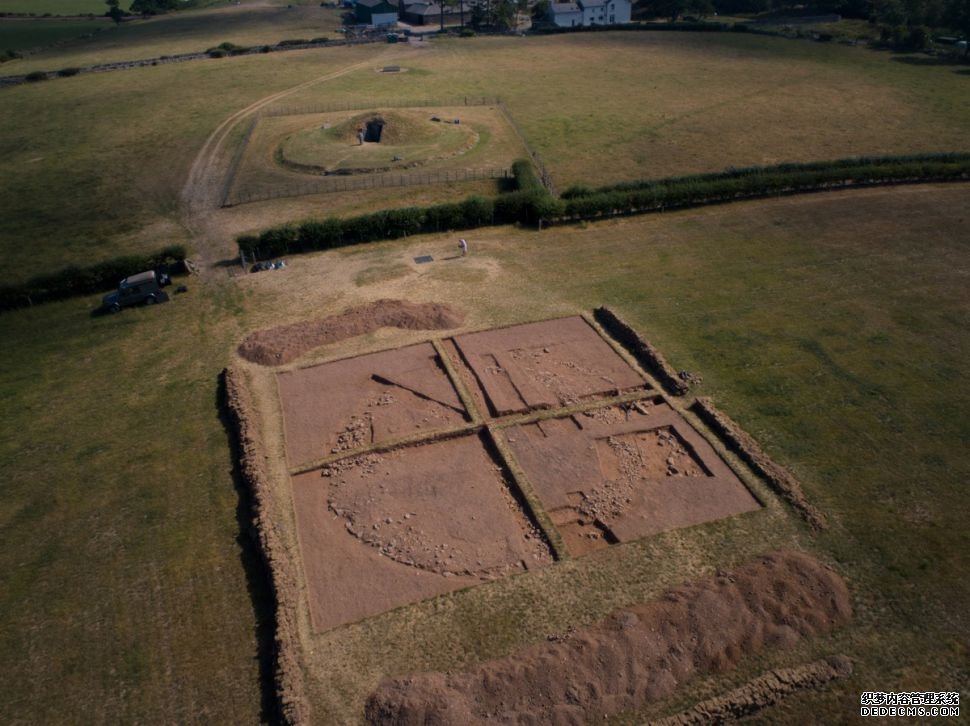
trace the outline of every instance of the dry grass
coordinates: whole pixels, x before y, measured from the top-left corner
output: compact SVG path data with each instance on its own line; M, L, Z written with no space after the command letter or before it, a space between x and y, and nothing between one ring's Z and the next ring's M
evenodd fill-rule
M242 46L274 44L285 39L308 39L320 37L341 38L333 31L343 24L339 9L320 7L319 2L315 4L261 0L188 12L175 13L127 22L119 26L109 26L96 36L40 52L24 59L4 64L4 74L27 73L36 70L54 70L65 67L81 66L204 51L226 41Z
M767 718L839 721L864 689L939 690L966 683L968 540L965 534L970 307L965 236L970 191L956 186L820 195L533 232L500 227L470 234L471 255L454 261L456 235L427 236L291 259L288 270L202 284L165 306L91 320L92 297L0 317L7 354L0 375L0 466L5 480L0 505L0 653L9 696L0 703L2 722L253 722L260 712L253 613L236 539L240 531L226 438L216 409L215 376L246 331L327 314L381 297L447 302L465 310L469 329L574 313L605 303L615 307L680 367L702 374L706 392L803 480L808 494L833 520L832 531L814 538L782 507L617 548L529 575L426 602L325 634L304 634L314 654L313 693L319 722L354 722L363 696L382 674L451 666L509 651L690 577L777 545L803 547L839 562L856 597L857 623L825 640L701 681L661 709L712 695L771 665L841 650L857 660L857 675L824 693L799 695ZM301 95L295 103L501 93L560 183L600 182L778 160L965 148L964 78L945 67L913 67L858 49L748 37L629 33L534 39L493 38L437 43L423 52L383 45L248 57L72 78L2 91L0 174L16 181L0 190L3 283L52 268L182 240L233 253L232 237L287 220L449 199L486 186L417 188L398 198L375 192L291 199L216 212L209 240L194 239L176 202L193 158L212 129L230 114L269 94L386 52L400 53L410 71L396 77L361 70ZM238 26L208 21L140 45L97 43L22 62L18 69L66 67L93 59L278 35L255 11L280 19L284 9L241 5ZM308 356L317 360L381 349L425 336L396 330L373 333ZM431 253L439 262L416 266L413 256Z
M515 159L524 157L527 152L501 113L492 108L476 106L459 106L386 111L385 115L414 118L423 121L433 116L462 119L461 126L444 127L450 130L465 129L453 139L463 146L456 149L434 143L429 150L406 144L369 144L362 148L352 143L334 142L323 147L331 154L331 162L339 167L393 166L392 155L402 155L402 163L417 162L418 167L389 171L387 175L428 173L429 183L447 186L429 194L444 201L470 194L476 185L491 195L497 193L496 182L439 182L435 172L509 168ZM293 158L293 147L311 131L330 123L336 130L361 114L357 111L269 116L258 119L239 169L230 199L244 202L252 195L256 197L275 193L300 195L318 180L317 175L284 167L279 162L280 149L286 148L286 158L291 161L306 161L307 150L303 150L300 158ZM373 205L361 207L361 199L377 199L381 208L413 205L418 195L428 198L429 192L417 186L324 194L329 213L342 217L361 209L374 209ZM381 173L367 176L375 187L381 187ZM315 145L309 153L321 153Z
M0 172L19 181L0 192L0 200L11 211L0 220L0 247L7 261L0 282L20 280L51 266L92 262L125 250L155 249L162 243L191 242L176 201L192 159L210 131L231 113L271 93L365 60L374 63L287 98L287 105L364 104L383 99L502 95L532 144L544 157L561 189L577 180L593 183L783 160L963 148L970 119L961 109L962 78L945 67L919 67L892 62L888 56L859 49L752 37L649 33L627 33L538 38L485 38L427 43L427 50L382 45L232 58L67 79L5 90L0 116L5 132L0 147ZM385 190L270 203L215 216L226 224L206 228L206 236L231 256L233 236L290 220L370 209L447 199L495 187L473 184L454 188ZM409 67L402 75L372 72L389 61ZM257 155L269 180L268 146ZM462 163L486 163L471 152ZM480 148L502 149L498 139ZM525 57L531 72L520 72Z
M630 33L569 35L540 38L487 38L439 43L410 64L412 72L398 79L380 78L364 87L346 80L323 92L350 98L407 87L409 93L464 93L470 95L500 95L505 100L534 148L541 154L561 188L580 181L594 184L786 161L836 158L856 155L965 149L970 120L957 101L965 83L952 69L917 67L893 62L889 55L864 49L736 34Z
M313 695L319 722L355 722L364 696L383 674L461 665L586 622L683 579L778 545L810 549L841 564L855 596L857 624L824 640L748 663L736 673L704 679L659 708L670 711L739 683L765 669L840 650L857 660L857 676L825 692L800 696L775 712L779 721L813 714L836 721L872 682L890 690L966 682L965 662L953 633L966 632L967 563L962 483L970 473L965 446L969 348L963 236L970 191L959 186L820 195L536 232L499 228L474 233L469 257L456 261L453 235L431 236L294 258L287 269L193 289L166 306L90 321L86 299L0 317L0 331L15 355L0 375L0 395L9 414L0 425L0 461L7 483L0 513L6 544L0 555L3 671L15 697L3 701L3 721L58 721L68 712L82 720L253 721L258 707L251 618L234 539L238 531L225 437L214 403L214 376L247 330L324 315L382 297L446 302L466 310L468 329L574 313L604 302L615 307L681 367L704 375L704 390L802 478L808 494L833 520L832 532L813 538L779 503L762 512L622 546L521 577L435 599L325 634L304 634L313 649ZM307 359L330 359L412 342L426 335L394 329L323 347ZM413 257L428 252L440 261L416 266ZM131 451L149 473L139 479Z
M256 325L270 323L266 310L280 310L287 289L301 289L301 298L285 305L294 316L324 314L383 296L446 302L468 311L468 328L574 313L601 303L612 304L667 353L675 365L704 375L703 387L804 481L809 497L834 520L831 532L811 537L799 521L757 483L754 490L772 505L764 511L622 546L516 578L434 599L321 635L304 631L305 649L313 651L309 675L318 719L340 722L359 718L361 700L383 675L457 666L513 651L524 643L597 619L615 607L652 596L670 584L776 546L806 548L841 563L852 584L858 621L849 629L786 653L770 654L727 676L707 678L649 713L671 711L736 684L762 670L841 649L857 660L857 675L820 695L800 696L772 717L782 721L811 709L833 721L870 681L915 688L917 682L959 683L964 676L958 649L936 648L954 628L966 628L967 588L957 583L968 564L959 523L965 510L958 485L970 465L959 443L967 428L957 413L967 401L961 386L970 347L960 234L970 193L965 187L925 188L815 196L535 233L496 228L472 237L472 256L413 267L408 261L420 252L448 258L454 241L445 235L303 257L283 275L247 279L249 319ZM422 335L394 330L318 350L313 360L336 358L417 340ZM383 264L412 270L362 287L348 285L364 270Z

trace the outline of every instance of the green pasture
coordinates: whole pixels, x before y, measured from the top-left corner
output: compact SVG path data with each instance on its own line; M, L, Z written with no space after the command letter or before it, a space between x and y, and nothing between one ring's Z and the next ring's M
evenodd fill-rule
M279 154L284 162L330 170L351 169L394 168L393 157L400 157L399 165L410 163L423 164L438 158L444 158L472 148L477 144L478 134L467 126L430 122L428 112L388 110L356 115L329 128L312 127L303 129L288 136L279 147ZM380 142L357 143L358 128L364 128L369 121L379 116L385 123Z
M192 161L213 128L232 112L274 91L358 61L371 52L369 48L353 48L337 54L295 54L281 65L261 55L74 77L5 89L0 121L5 130L0 140L0 174L18 183L2 186L0 206L9 211L0 218L0 248L9 262L0 276L0 283L21 280L46 269L104 259L130 249L151 250L162 244L188 241L177 201Z
M0 0L0 13L27 13L39 16L47 14L54 15L79 15L90 14L103 15L108 8L103 0Z
M387 93L497 95L506 102L530 144L540 154L561 190L574 183L596 184L755 165L913 151L966 150L970 119L962 102L966 78L947 67L922 67L896 61L890 54L859 48L740 34L630 33L568 35L539 38L490 38L437 42L435 52L422 54L408 64L415 70L399 78L379 77L364 86L350 78L302 94L309 101L338 91L342 99Z
M59 42L73 40L104 30L110 26L111 21L103 19L12 19L0 18L0 49L19 51L42 48ZM10 64L0 65L0 70L5 74L14 72L18 66Z
M804 482L808 497L830 517L831 530L814 536L779 505L769 511L615 549L595 557L426 603L317 637L310 688L320 723L355 721L364 695L381 673L497 655L595 617L685 577L777 545L811 550L840 567L853 593L857 620L848 629L790 652L756 658L734 673L703 679L656 709L670 712L775 666L841 651L853 658L857 673L847 681L790 699L759 717L768 722L839 722L856 713L861 690L956 690L967 682L970 549L964 488L970 473L970 331L967 238L970 184L819 194L546 230L486 229L471 233L468 259L413 268L417 254L453 255L455 235L422 237L294 258L284 271L236 278L217 267L166 305L92 318L96 296L0 315L5 354L0 372L0 673L7 688L0 709L2 723L252 723L262 712L258 640L265 637L266 600L244 531L252 513L235 487L228 438L219 414L217 377L242 335L253 329L337 312L354 303L386 297L449 302L465 310L469 326L483 327L613 306L681 368L704 377L701 388ZM387 100L499 95L561 188L784 161L967 149L966 77L948 67L912 65L860 48L740 35L601 33L543 38L480 38L431 42L425 51L384 44L220 59L66 78L0 90L0 247L0 285L63 267L175 243L232 253L234 235L309 216L444 200L460 191L447 187L377 190L246 205L213 213L201 232L178 199L196 154L221 121L270 94L362 64L275 104L310 108ZM322 35L339 22L312 2L230 6L136 22L2 66L5 74L202 49L228 40L243 45ZM384 331L324 352L334 358L418 334ZM408 69L399 75L373 72L389 62Z
M962 102L965 78L947 67L923 67L895 62L890 55L857 48L750 36L667 33L601 33L550 38L489 38L434 42L422 52L384 44L220 59L56 80L3 90L0 173L19 182L0 189L0 203L12 212L0 219L0 249L9 263L0 274L0 283L22 280L46 266L88 263L131 248L156 249L160 242L188 241L179 217L177 196L194 155L219 120L267 94L367 59L374 63L279 101L281 106L325 107L330 102L371 104L382 99L502 96L532 147L541 154L560 190L580 181L593 184L765 163L919 151L965 150L970 121ZM241 210L226 218L224 252L231 255L233 235L286 221L270 208ZM330 198L299 206L301 216L328 211L344 213ZM384 196L387 206L406 204L409 192L389 190ZM409 69L399 75L372 72L388 61ZM209 13L230 23L232 8L224 16L204 11L178 16L186 21ZM77 56L61 56L46 68L68 67ZM99 33L96 46L116 31ZM528 58L528 73L516 67Z
M54 69L67 66L81 66L186 53L201 52L227 41L240 46L272 45L286 39L339 38L333 31L343 25L338 8L321 8L319 2L311 5L260 2L256 4L224 5L127 21L116 27L112 23L96 41L72 44L69 48L55 48L17 62L17 72ZM14 68L14 64L5 64L6 69Z
M628 599L768 547L805 547L836 563L850 582L857 618L851 627L791 652L769 653L699 688L722 689L777 665L843 651L856 661L856 675L843 683L797 698L766 714L779 724L810 712L829 723L855 711L859 692L878 682L885 690L958 689L965 682L969 547L963 482L970 476L965 379L970 372L965 213L970 187L952 186L816 195L537 232L509 228L478 230L467 262L440 263L422 274L402 264L421 252L443 257L453 248L450 234L294 258L285 272L249 277L243 283L188 281L190 292L158 307L124 312L119 317L89 318L96 297L0 316L0 333L11 351L0 371L0 396L7 414L0 425L2 671L10 696L0 706L4 722L62 721L65 714L87 723L126 721L253 721L259 713L255 623L237 543L238 504L225 431L217 410L217 373L246 329L337 311L362 297L406 296L461 305L474 326L586 311L599 303L613 306L668 355L676 369L688 369L705 379L698 392L709 394L803 480L808 495L830 517L831 530L812 536L778 508L613 550L539 573L450 596L317 637L314 663L321 668L309 682L320 722L354 722L361 699L380 674L514 651L520 642L588 621ZM692 689L678 695L665 711L690 703ZM327 354L338 358L362 343L355 339ZM468 264L470 274L449 273L445 265ZM663 562L690 564L672 572Z
M158 310L141 309L123 317L91 319L86 300L3 316L0 326L9 344L0 376L0 398L9 409L0 426L0 464L4 471L0 512L3 546L0 550L0 640L5 654L0 663L6 694L0 703L0 721L7 723L256 722L260 708L254 607L247 588L230 454L216 404L216 377L228 353L240 297L231 287L207 290L190 282L190 292Z

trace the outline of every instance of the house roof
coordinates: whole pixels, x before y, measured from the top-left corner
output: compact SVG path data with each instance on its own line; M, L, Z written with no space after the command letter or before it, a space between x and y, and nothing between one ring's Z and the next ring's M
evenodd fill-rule
M387 0L357 0L357 5L363 6L368 8L372 8L379 7L385 5L391 6L393 8L394 6Z
M578 0L580 6L584 9L602 6L607 4L608 0Z
M440 4L433 2L426 2L419 0L417 2L405 2L405 13L426 14L427 10L431 9L436 13L440 13ZM475 3L465 1L454 5L445 7L445 15L457 13L463 8L468 13Z
M580 12L581 8L575 3L553 3L551 7L553 14L563 14L573 12Z

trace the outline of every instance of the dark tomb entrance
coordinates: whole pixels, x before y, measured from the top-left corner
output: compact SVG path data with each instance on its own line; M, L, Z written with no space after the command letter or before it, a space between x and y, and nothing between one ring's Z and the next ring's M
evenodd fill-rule
M364 141L369 142L378 143L381 141L381 137L385 121L381 118L375 118L366 123L365 128Z

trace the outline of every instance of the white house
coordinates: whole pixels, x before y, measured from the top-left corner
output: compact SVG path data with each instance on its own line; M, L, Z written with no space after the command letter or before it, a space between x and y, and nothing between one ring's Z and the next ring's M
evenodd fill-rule
M576 0L568 3L553 3L550 7L548 19L560 27L570 27L600 25L611 25L627 23L631 22L631 0Z

